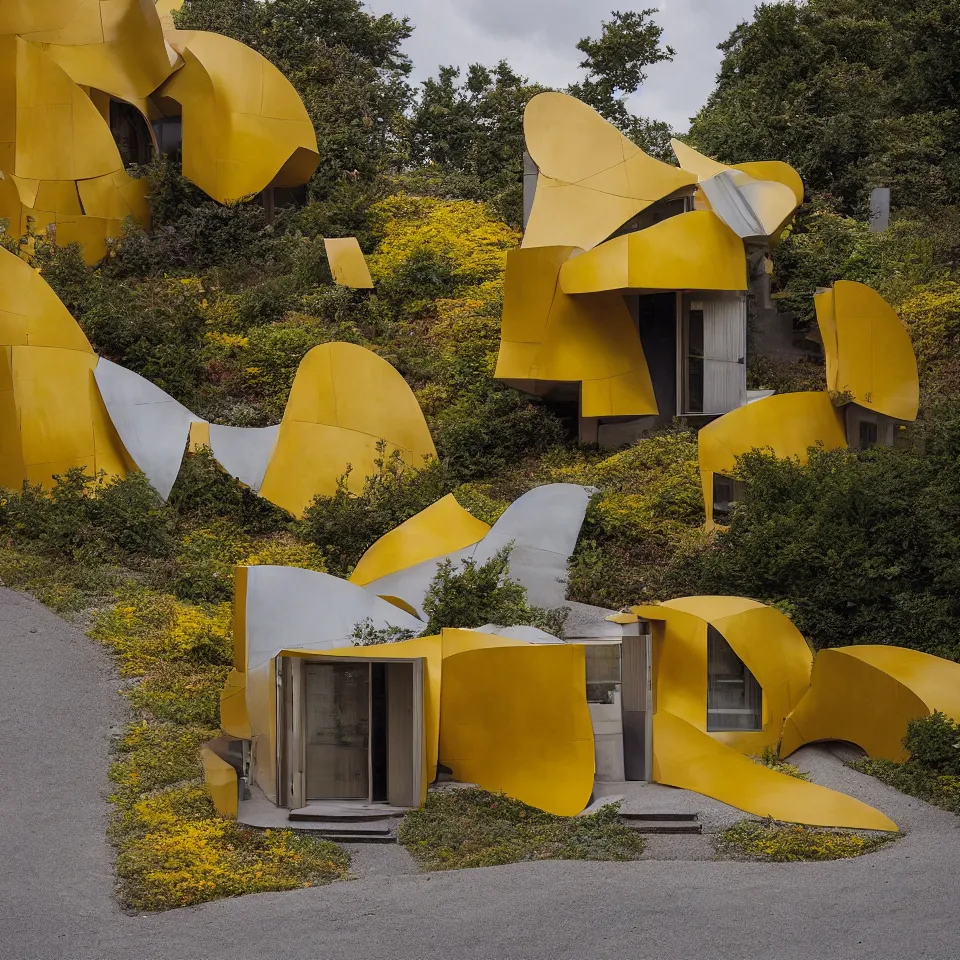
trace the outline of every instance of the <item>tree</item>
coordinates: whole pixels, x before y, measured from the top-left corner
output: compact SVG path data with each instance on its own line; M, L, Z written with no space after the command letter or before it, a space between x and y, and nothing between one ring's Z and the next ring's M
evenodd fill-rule
M651 19L658 10L652 8L641 11L613 12L611 21L602 23L602 33L599 39L582 38L576 48L586 56L579 66L588 72L584 80L569 87L568 92L597 109L603 116L650 153L665 159L673 158L668 144L672 133L668 124L635 116L627 108L626 99L638 91L647 77L647 68L658 63L672 61L677 53L671 46L660 46L664 29Z
M862 211L872 186L890 186L898 207L929 211L960 198L960 126L956 107L960 75L960 7L952 0L812 0L808 3L761 3L752 21L741 23L720 47L724 55L716 89L695 120L690 134L699 148L727 163L774 157L796 166L811 190L836 197L843 213Z
M407 79L412 66L401 50L401 44L413 33L408 19L367 13L358 0L188 0L175 18L179 29L209 30L235 38L260 52L291 80L305 104L317 133L321 162L311 186L313 195L326 198L337 187L348 188L357 179L368 181L399 162L396 126L411 97Z
M421 168L416 176L417 186L430 188L429 179L433 178L432 191L448 197L488 201L510 225L519 226L522 219L523 138L523 112L529 100L543 89L515 73L504 60L491 69L477 63L470 66L462 83L460 70L451 66L441 67L437 77L425 80L410 116L407 128L409 159L415 168Z

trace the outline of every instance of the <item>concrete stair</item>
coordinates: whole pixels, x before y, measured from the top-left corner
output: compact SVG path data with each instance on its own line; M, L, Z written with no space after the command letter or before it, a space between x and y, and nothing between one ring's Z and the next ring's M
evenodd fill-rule
M619 819L622 824L639 833L646 834L697 835L702 834L702 826L697 813L626 813L620 812Z

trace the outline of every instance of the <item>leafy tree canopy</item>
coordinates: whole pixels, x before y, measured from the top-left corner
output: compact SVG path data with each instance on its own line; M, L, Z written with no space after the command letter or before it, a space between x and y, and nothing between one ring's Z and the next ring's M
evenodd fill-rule
M836 196L844 213L862 209L872 186L890 186L897 206L927 210L956 201L960 193L960 164L956 158L960 129L956 107L960 82L960 6L948 0L812 0L808 2L761 3L752 22L740 24L720 47L724 55L716 89L694 121L691 134L698 147L728 163L772 157L796 166L812 191Z

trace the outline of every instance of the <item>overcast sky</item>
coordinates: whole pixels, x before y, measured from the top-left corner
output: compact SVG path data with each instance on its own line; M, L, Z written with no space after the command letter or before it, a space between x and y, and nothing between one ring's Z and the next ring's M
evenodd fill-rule
M505 58L521 75L550 86L562 87L579 78L577 43L581 37L599 35L601 22L609 17L611 10L640 10L658 5L657 0L636 3L631 0L367 0L372 11L410 17L417 29L405 49L414 61L416 82L434 74L439 65L481 62L489 66ZM668 122L681 133L712 90L721 55L716 47L740 21L751 17L756 0L659 0L658 20L665 30L664 41L676 48L677 56L673 63L654 66L640 94L630 103L634 112Z

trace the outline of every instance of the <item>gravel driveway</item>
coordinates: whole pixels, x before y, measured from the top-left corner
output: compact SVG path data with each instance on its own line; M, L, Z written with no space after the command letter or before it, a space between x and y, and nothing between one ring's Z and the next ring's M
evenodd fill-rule
M109 739L121 709L108 661L83 634L23 595L0 591L0 960L111 958L373 960L699 960L952 960L960 956L960 818L904 796L845 767L825 748L805 748L795 760L819 782L851 793L891 815L908 834L899 842L858 860L821 864L759 864L730 862L646 861L625 864L550 862L440 874L411 875L402 870L363 870L365 879L291 893L258 895L154 916L123 916L112 899L111 852L104 840Z

